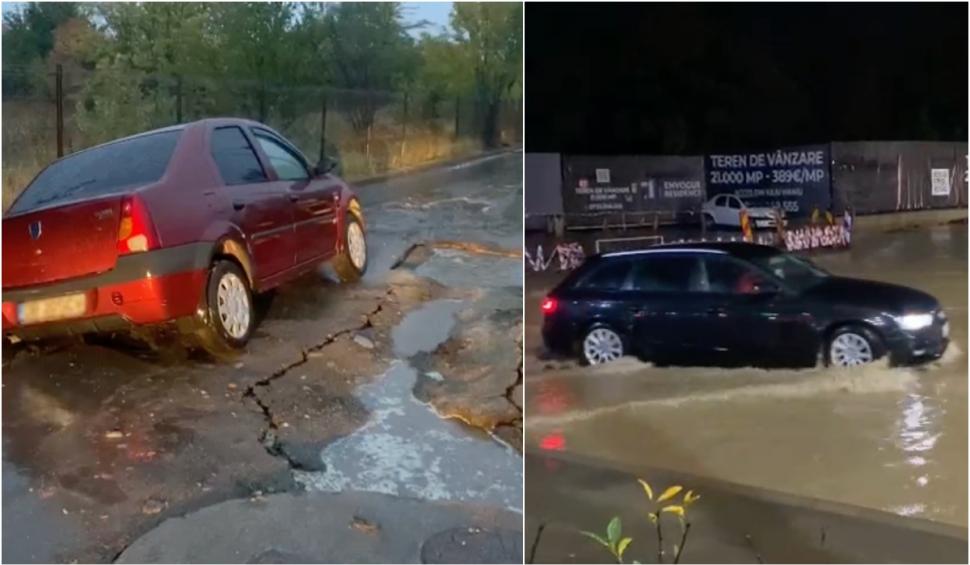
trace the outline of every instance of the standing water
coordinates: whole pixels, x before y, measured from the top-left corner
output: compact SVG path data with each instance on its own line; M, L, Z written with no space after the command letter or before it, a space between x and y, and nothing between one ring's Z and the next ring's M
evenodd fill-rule
M757 369L655 368L630 359L602 367L529 373L526 380L527 421L526 440L529 449L563 449L618 464L657 466L720 479L966 526L967 522L967 226L943 226L935 228L859 237L851 251L818 256L816 261L836 274L892 282L928 291L940 300L951 322L951 346L942 360L921 367L891 368L883 362L855 370L816 369L770 371Z

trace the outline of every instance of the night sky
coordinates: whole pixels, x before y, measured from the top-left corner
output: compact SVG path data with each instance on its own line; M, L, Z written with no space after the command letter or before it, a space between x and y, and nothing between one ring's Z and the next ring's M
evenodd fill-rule
M967 3L930 4L564 4L526 3L526 148L529 152L698 154L710 151L750 150L829 141L872 140L936 140L967 141L968 71Z

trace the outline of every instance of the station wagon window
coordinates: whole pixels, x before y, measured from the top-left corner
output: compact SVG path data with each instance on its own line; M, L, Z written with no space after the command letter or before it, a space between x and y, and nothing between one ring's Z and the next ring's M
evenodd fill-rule
M22 193L9 210L9 214L19 214L50 204L80 198L104 196L136 186L157 182L165 172L182 131L178 129L144 135L112 143L76 153L55 162L41 172Z
M631 262L624 260L603 262L577 281L575 285L577 288L607 290L618 290L623 288L630 273L631 267Z
M775 285L765 275L753 267L725 256L712 256L705 258L705 267L709 292L727 294L755 294L764 290L769 287Z
M233 185L257 183L266 181L267 177L259 161L253 148L239 126L217 128L213 133L212 140L212 155L218 166L223 182L227 185Z
M752 258L751 261L780 279L790 288L801 291L820 283L831 277L828 273L803 258L785 253L779 252L770 255Z
M305 180L309 178L309 174L303 161L288 148L268 135L262 134L256 131L256 138L262 149L269 159L272 166L281 180L287 180L292 181Z
M701 273L699 260L696 256L684 255L657 254L644 256L636 262L632 283L634 289L647 292L693 292L701 290Z

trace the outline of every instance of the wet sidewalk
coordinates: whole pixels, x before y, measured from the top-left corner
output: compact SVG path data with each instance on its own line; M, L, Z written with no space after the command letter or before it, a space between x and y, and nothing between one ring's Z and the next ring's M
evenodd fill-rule
M634 538L626 552L626 561L656 562L657 548L656 531L647 519L648 502L636 479L647 479L657 492L665 486L677 484L700 494L701 498L687 509L691 526L681 563L958 563L967 561L967 529L918 519L898 517L889 513L665 471L653 468L623 469L607 468L571 454L526 453L527 501L525 548L527 563L612 563L612 557L604 548L579 533L580 529L603 533L612 516L622 517L623 535ZM669 537L680 538L676 520L669 519ZM666 542L668 563L674 539Z

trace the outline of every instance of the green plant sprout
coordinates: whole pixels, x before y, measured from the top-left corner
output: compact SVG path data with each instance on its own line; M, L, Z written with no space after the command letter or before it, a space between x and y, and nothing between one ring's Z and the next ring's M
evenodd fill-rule
M655 497L653 488L646 480L637 479L650 504L650 510L647 514L649 521L655 528L657 536L657 563L664 563L667 555L664 544L664 515L676 516L680 529L680 538L678 543L673 544L672 559L671 563L675 564L679 563L686 545L691 526L686 510L701 497L689 489L678 502L675 498L684 490L681 485L670 486L663 490L660 495ZM633 541L632 537L622 537L622 522L620 516L614 516L607 525L605 537L589 531L580 532L600 544L609 551L616 563L623 564L625 552ZM633 564L641 563L635 560Z

